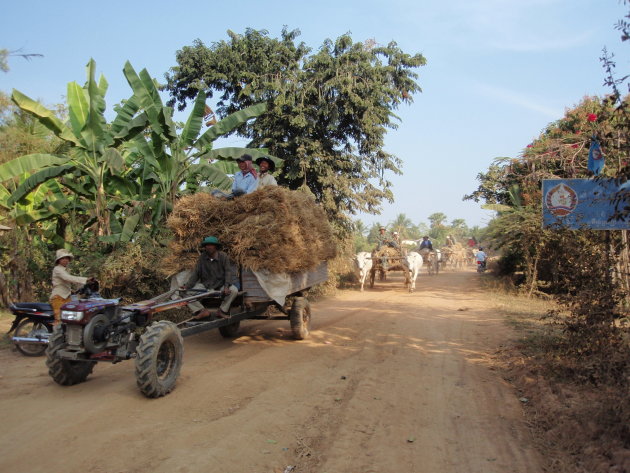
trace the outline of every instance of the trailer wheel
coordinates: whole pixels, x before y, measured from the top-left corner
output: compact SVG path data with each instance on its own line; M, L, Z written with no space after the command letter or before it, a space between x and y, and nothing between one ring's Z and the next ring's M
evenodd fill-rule
M289 315L291 328L295 339L298 340L302 340L308 337L310 331L311 319L311 312L310 305L307 299L303 297L296 297L294 301Z
M48 345L46 351L47 358L46 363L49 369L49 374L56 383L65 386L69 386L81 383L91 374L96 363L95 361L79 361L63 359L58 356L58 352L65 347L65 337L62 327L57 325L50 336Z
M183 356L183 340L178 328L174 323L167 321L160 321L149 326L141 337L137 350L137 356L135 364L135 371L137 384L141 392L149 398L155 398L163 396L173 390L181 369Z
M235 337L238 333L240 326L240 321L238 321L231 324L219 327L219 331L222 337L227 338L231 338Z
M18 324L14 334L15 337L29 337L27 338L39 337L46 338L48 335L48 328L42 323L33 321L28 319L24 319ZM15 342L16 349L25 356L30 356L35 357L43 355L45 352L47 345L46 343L41 343Z

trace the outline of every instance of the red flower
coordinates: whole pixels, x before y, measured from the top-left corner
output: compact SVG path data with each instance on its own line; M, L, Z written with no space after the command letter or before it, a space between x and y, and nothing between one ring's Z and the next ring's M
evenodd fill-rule
M578 148L579 145L577 144L573 144L572 143L571 148Z
M597 119L597 115L592 113L591 113L587 115L587 121L591 122L595 122Z
M528 144L527 147L527 148L531 148L534 146L532 144Z

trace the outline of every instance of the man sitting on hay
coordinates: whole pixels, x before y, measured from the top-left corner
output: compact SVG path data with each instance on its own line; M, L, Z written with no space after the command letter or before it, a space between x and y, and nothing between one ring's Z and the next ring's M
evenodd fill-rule
M200 246L203 250L189 279L182 287L182 289L193 289L220 290L225 297L215 316L219 318L227 318L230 314L230 307L239 292L237 287L238 281L236 268L225 252L219 250L222 245L215 236L210 236L203 239ZM189 302L188 306L193 312L193 316L198 319L204 318L211 315L211 311L203 306L199 301Z

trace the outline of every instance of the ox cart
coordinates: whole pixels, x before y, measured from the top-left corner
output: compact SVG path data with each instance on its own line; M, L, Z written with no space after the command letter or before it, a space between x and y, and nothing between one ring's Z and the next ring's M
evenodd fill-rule
M235 337L242 321L250 319L259 320L289 320L294 338L301 340L309 335L311 316L310 306L303 292L327 280L327 264L323 262L313 270L300 273L278 275L242 269L240 279L242 289L233 303L228 317L215 320L185 320L177 324L166 320L155 320L158 313L198 301L208 308L219 307L222 301L221 294L215 291L181 291L174 289L149 300L122 306L117 299L90 298L66 304L62 307L61 322L50 336L46 352L49 374L57 384L68 386L84 382L98 362L119 362L135 358L135 374L138 387L145 396L152 398L164 396L174 388L181 369L183 356L183 337L217 329L223 337ZM267 309L278 308L276 312Z
M406 257L406 250L400 248L385 247L373 251L371 256L372 266L369 277L370 285L373 289L377 273L379 276L379 281L385 281L387 278L387 272L392 271L404 271L406 282L408 278L408 272L403 263Z

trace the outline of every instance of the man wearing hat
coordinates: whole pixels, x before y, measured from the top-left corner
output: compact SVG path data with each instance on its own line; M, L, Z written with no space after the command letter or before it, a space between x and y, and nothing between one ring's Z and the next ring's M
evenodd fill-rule
M54 312L55 324L59 324L60 318L61 306L71 301L71 296L73 285L77 288L84 285L88 282L88 278L70 275L67 271L67 267L74 256L65 249L60 249L56 251L55 266L52 273L52 291L50 297L50 303Z
M382 226L379 229L379 234L376 239L377 241L377 250L380 250L384 246L389 246L397 249L398 245L395 240L389 237L386 233L386 228Z
M222 245L215 236L210 236L203 239L200 245L203 250L189 279L181 289L194 289L221 290L225 298L215 316L222 318L229 317L230 306L238 293L238 281L235 267L225 252L219 250ZM190 302L188 305L196 319L211 316L210 310L206 308L199 302Z
M259 170L258 189L268 186L278 186L275 178L270 174L275 171L275 163L268 157L261 157L256 160L256 164L259 166Z
M258 183L258 175L252 164L252 157L248 154L244 154L236 160L238 164L240 171L235 174L232 189L232 195L237 196L250 193L257 189Z

